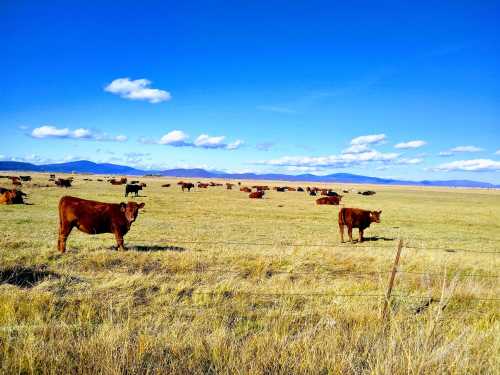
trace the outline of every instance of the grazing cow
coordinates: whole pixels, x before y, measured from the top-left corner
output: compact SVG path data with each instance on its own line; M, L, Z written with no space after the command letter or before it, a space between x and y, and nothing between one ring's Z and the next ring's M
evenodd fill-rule
M251 189L247 187L244 187L240 188L240 191L248 193L252 192L251 191Z
M4 188L0 188L0 204L24 204L24 202L23 197L27 196L26 194L21 191L14 189L9 190Z
M315 190L310 190L309 193L310 196L316 196L317 195Z
M31 176L20 176L21 181L25 181L27 182L32 180Z
M286 190L286 188L284 187L276 187L276 191L279 192L285 192Z
M200 188L205 188L205 189L209 187L210 185L206 183L200 183L202 182L198 183L197 187Z
M133 184L127 184L125 190L125 197L127 197L129 193L135 193L136 198L138 195L139 190L142 190L142 186Z
M161 187L169 187L172 185L170 184L162 184Z
M298 190L292 187L287 187L286 189L289 191L295 191Z
M349 239L353 243L352 234L352 228L359 228L359 242L363 242L363 231L370 226L371 222L380 223L380 215L382 211L370 211L361 209L353 208L342 208L339 212L338 220L341 239L341 242L344 242L344 226L347 226Z
M115 236L119 250L124 250L123 241L123 237L130 229L132 223L136 220L139 210L144 207L145 203L140 203L132 202L115 204L105 203L77 198L77 197L65 196L60 199L59 206L59 229L58 250L63 254L66 249L66 240L74 226L84 233L90 234L113 233Z
M72 180L71 179L67 179L59 178L59 179L55 181L55 184L60 187L64 187L66 188L71 187Z
M227 190L232 190L232 187L235 185L231 183L226 183L226 186Z
M124 184L120 181L113 179L109 180L109 182L113 185L120 185Z
M302 187L298 187L297 190L299 192L304 192L304 189Z
M261 190L259 191L253 192L249 194L249 198L254 199L262 199L265 193L265 192Z
M323 197L316 200L316 203L319 205L337 205L340 203L341 197L342 196L325 196L327 197Z
M183 183L181 187L181 188L184 193L185 189L189 190L187 191L189 192L191 188L194 188L194 184L192 183Z
M357 193L365 196L369 196L377 194L375 193L377 192L373 191L368 190L368 191L359 192Z

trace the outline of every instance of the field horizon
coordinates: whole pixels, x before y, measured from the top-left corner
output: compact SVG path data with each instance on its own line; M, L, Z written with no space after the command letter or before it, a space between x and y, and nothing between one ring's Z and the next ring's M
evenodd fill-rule
M7 373L256 373L348 373L352 374L401 373L495 373L499 367L498 272L500 205L500 192L496 190L321 183L337 191L371 189L377 192L373 197L346 192L341 203L346 206L382 210L382 223L373 225L365 232L368 242L340 244L337 221L338 206L317 206L305 192L270 192L261 200L251 200L242 192L217 186L183 193L173 177L137 177L147 185L138 197L124 198L124 186L113 186L107 182L83 181L91 175L75 175L73 188L39 187L48 183L48 174L37 174L22 187L31 205L0 206L0 254L0 371ZM125 239L126 252L115 251L113 234L90 236L73 229L65 255L57 252L57 203L63 195L114 203L128 200L146 203ZM382 319L382 310L398 241L404 243L387 319ZM308 186L302 183L277 181L242 181L242 186L263 183L273 186ZM0 180L0 186L7 186L8 180Z

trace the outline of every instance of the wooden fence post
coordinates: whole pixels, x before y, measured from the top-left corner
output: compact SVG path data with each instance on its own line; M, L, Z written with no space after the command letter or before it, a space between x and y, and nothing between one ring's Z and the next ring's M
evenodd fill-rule
M391 274L384 304L382 316L382 319L386 319L388 306L392 291L396 274L403 245L403 241L400 239L397 246L397 250L396 255Z

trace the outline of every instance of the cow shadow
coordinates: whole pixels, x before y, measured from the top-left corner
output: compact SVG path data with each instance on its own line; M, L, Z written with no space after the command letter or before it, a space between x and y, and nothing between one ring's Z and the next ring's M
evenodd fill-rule
M393 241L396 239L394 238L383 237L377 236L371 236L369 237L365 237L364 236L363 241Z
M159 252L163 251L182 252L186 251L188 249L181 247L177 246L149 245L129 245L127 248L128 251L149 252Z

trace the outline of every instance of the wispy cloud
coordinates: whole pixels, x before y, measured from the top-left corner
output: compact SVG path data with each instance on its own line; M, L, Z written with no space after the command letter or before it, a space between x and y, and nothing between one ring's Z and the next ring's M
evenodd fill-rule
M128 78L119 78L114 80L105 87L105 91L118 95L123 98L133 100L140 100L147 101L154 104L170 100L172 96L169 92L159 89L150 88L151 81L147 79L143 79L131 80Z
M414 141L403 142L396 144L394 147L398 149L414 149L422 147L428 143L422 140L412 140Z
M469 145L470 146L458 146L451 149L450 152L455 153L470 153L483 151L483 149L478 147Z
M31 137L38 139L52 138L67 139L79 139L84 140L105 141L124 142L128 139L125 135L111 136L105 133L98 133L86 128L78 128L74 130L67 128L58 128L54 126L50 125L45 125L40 127L34 128L30 134Z
M266 111L284 114L293 114L297 113L297 111L293 109L286 107L280 106L264 105L260 105L256 107L258 108L257 109L262 111Z
M181 130L174 130L165 134L157 141L146 138L140 138L139 141L144 144L157 144L178 147L188 147L210 149L220 149L235 150L241 147L245 143L241 140L236 140L229 143L225 143L225 136L210 136L207 134L201 134L193 142L189 141L189 135Z
M461 160L443 164L437 166L432 169L438 171L446 171L444 172L453 171L470 171L474 172L487 171L500 171L500 162L489 159L473 159L469 160Z
M375 134L371 135L365 135L354 138L350 141L351 145L355 145L359 146L364 145L369 145L378 144L386 140L386 138L387 138L385 134Z

